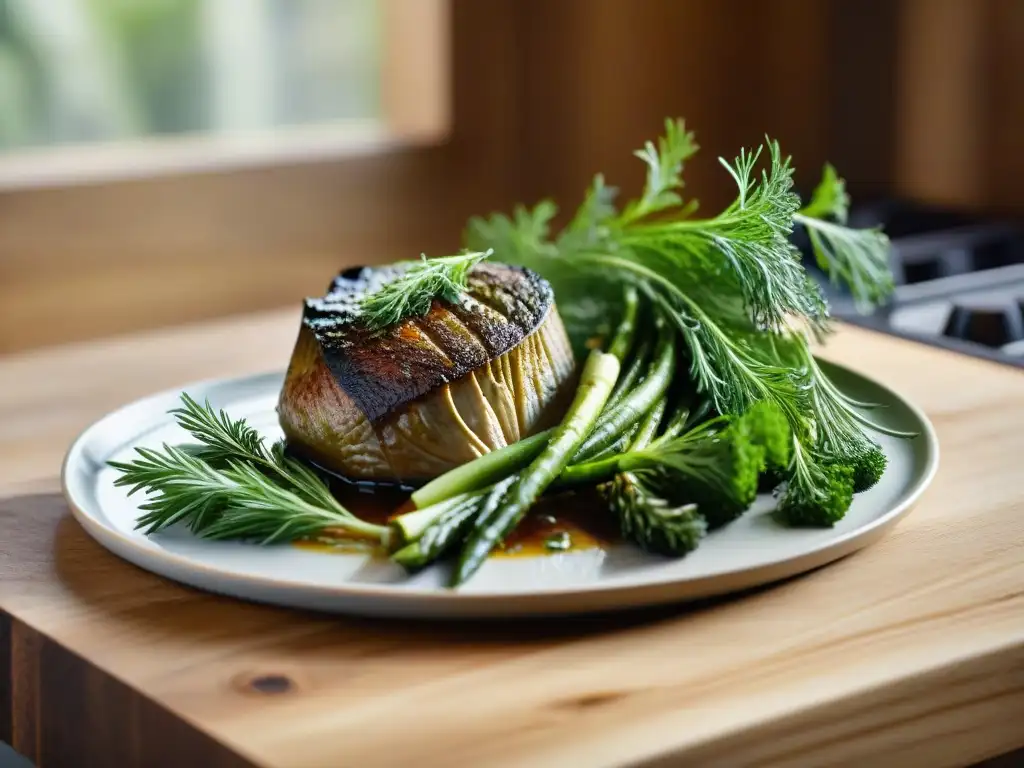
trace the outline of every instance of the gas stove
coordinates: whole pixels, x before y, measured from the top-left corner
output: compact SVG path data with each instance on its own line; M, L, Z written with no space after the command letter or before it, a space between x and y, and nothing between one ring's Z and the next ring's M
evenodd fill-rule
M1015 222L975 219L966 214L898 201L885 201L851 210L850 225L858 227L882 225L891 240L890 260L897 286L890 304L869 315L859 314L848 293L831 285L813 264L809 243L799 232L794 237L810 268L821 281L835 317L855 325L1024 368L1024 227Z

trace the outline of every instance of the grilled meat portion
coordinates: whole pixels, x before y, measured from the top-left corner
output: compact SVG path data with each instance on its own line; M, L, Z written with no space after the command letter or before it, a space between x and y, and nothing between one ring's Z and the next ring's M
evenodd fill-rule
M279 401L279 418L290 448L329 469L354 479L419 482L557 423L572 394L575 362L548 283L531 271L495 263L481 263L469 275L466 300L459 306L437 299L426 316L409 318L380 333L369 332L357 319L360 299L401 274L401 267L350 269L335 279L325 297L306 301L302 324Z

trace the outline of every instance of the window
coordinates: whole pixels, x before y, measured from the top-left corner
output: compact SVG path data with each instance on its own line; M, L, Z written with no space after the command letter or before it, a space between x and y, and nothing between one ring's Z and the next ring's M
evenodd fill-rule
M46 0L1 0L0 5L0 139L0 151L7 153L26 147L106 142L173 134L225 134L351 120L372 120L381 116L379 10L376 0Z
M404 141L438 140L446 114L445 4L439 0L46 0L0 0L0 186L28 186L290 160L296 157L334 155Z

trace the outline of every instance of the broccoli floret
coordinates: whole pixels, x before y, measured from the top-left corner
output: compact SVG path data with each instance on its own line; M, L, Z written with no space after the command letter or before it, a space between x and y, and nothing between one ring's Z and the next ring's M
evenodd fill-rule
M675 506L659 495L650 482L655 472L644 471L636 473L626 472L618 474L605 491L610 506L617 518L624 538L635 543L647 551L668 556L680 557L695 549L707 531L707 525L694 504Z
M859 493L867 490L876 485L883 475L887 467L887 458L878 444L872 444L869 448L850 462L853 474L853 493Z
M852 473L854 493L860 493L873 487L882 477L887 467L887 458L878 444L865 437L863 439L849 442L843 445L841 450L836 450L820 455L819 462L826 465L848 467Z
M735 519L750 507L756 498L758 490L758 476L764 461L764 449L752 440L748 424L742 419L720 417L696 427L686 434L660 445L655 449L635 454L638 466L659 467L663 470L657 491L674 505L695 504L710 529L721 527Z
M789 423L782 411L771 401L760 401L744 413L743 420L747 426L752 440L764 449L764 464L762 472L785 472L789 466L792 452L792 434Z
M807 456L799 444L795 443L791 474L785 485L780 501L775 511L775 516L779 521L792 526L811 527L832 527L845 516L853 500L854 488L854 469L847 464L829 463L819 463Z
M737 419L718 438L727 445L727 451L732 469L732 484L735 496L745 510L753 504L758 494L758 476L766 461L766 449L755 437L746 419Z
M754 442L762 447L764 454L764 460L760 472L758 490L765 492L776 488L784 481L790 462L792 451L792 432L788 421L780 409L771 401L761 401L749 409L743 416Z

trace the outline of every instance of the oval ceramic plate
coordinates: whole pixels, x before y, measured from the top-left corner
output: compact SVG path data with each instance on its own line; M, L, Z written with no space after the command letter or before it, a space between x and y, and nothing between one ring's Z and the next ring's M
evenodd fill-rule
M136 447L188 441L167 412L179 403L179 390L154 395L118 410L88 428L69 449L63 472L64 493L77 519L91 536L112 552L144 569L201 589L245 599L293 607L354 614L441 618L569 614L628 608L707 597L761 585L814 569L875 542L908 511L932 479L938 463L938 444L927 417L895 393L842 367L828 366L837 384L852 397L885 405L872 413L876 421L920 435L912 440L879 439L889 459L889 468L878 486L857 496L846 518L831 530L786 529L771 521L771 498L763 497L742 518L707 537L696 551L677 561L650 556L628 545L535 557L491 558L468 584L456 591L444 588L446 572L438 566L411 577L385 559L364 554L322 552L285 545L265 547L242 543L204 541L177 529L148 537L134 530L139 501L113 485L116 474L105 462L130 458ZM272 439L279 436L274 408L283 375L269 374L247 378L200 383L186 389L196 398L244 419Z

